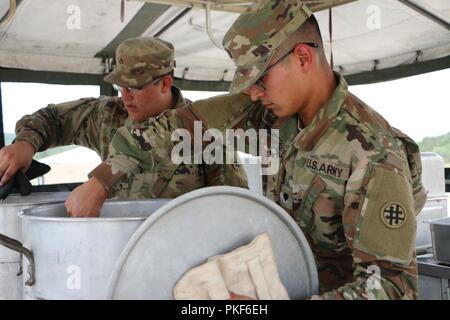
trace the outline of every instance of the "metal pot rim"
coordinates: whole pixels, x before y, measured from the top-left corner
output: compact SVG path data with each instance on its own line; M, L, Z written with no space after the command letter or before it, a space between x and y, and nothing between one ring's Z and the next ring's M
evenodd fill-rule
M5 199L0 201L0 208L12 207L35 206L46 205L60 202L64 202L70 192L66 191L57 191L55 192L38 192L23 196L19 194L14 194L10 195Z
M37 206L53 204L63 202L61 201L55 200L51 200L39 202L32 202L34 201L26 202L8 203L2 202L0 199L0 208L9 207L15 207L20 206L18 207L29 206L33 206L33 205Z
M56 206L64 206L63 202L48 203L50 204L39 205L19 211L17 215L22 219L37 221L56 222L74 223L85 222L114 222L137 221L143 221L150 216L146 214L137 214L126 216L108 216L110 215L95 217L73 217L65 216L61 214L57 216L42 215L38 213L45 212ZM133 205L142 204L147 205L150 201L154 203L160 203L160 205L166 204L168 202L173 199L164 199L160 198L157 199L122 200L114 199L107 200L103 205L103 208L120 204L124 205Z
M26 214L21 210L18 214L19 217L23 219L42 221L55 222L65 222L69 223L86 222L109 222L132 221L146 220L149 217L142 216L144 217L82 217L78 218L74 217L46 217L34 216Z

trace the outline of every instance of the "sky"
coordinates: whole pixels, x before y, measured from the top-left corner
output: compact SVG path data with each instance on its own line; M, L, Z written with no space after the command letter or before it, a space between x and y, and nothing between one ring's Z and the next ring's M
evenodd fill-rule
M425 137L438 136L450 132L450 68L439 71L376 84L351 86L349 90L377 111L395 127L401 130L415 140L420 141ZM99 95L99 88L95 86L75 86L53 85L30 83L1 83L2 95L4 131L8 133L14 133L15 122L23 116L45 106L50 103L58 103L73 100L84 97L95 97ZM220 94L222 92L205 92L183 91L184 95L193 101Z
M447 69L439 71L382 83L356 86L352 86L350 90L353 93L376 110L395 127L407 134L416 141L420 141L425 137L432 137L441 135L450 132L450 69Z

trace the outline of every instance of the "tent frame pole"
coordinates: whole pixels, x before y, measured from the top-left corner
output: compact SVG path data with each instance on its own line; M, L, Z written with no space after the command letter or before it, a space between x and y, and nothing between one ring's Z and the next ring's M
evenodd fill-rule
M417 12L426 17L450 31L450 23L442 19L434 14L414 3L409 0L398 0L398 1Z

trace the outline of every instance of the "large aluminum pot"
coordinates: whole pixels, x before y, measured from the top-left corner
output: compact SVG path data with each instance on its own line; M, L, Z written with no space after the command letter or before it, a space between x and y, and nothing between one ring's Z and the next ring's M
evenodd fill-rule
M25 209L40 205L62 202L67 198L69 192L42 192L25 196L15 195L10 195L4 200L0 202L0 233L7 236L22 241L20 218L17 213ZM16 252L0 245L0 300L11 299L22 299L22 278L17 276L20 263L20 255Z
M66 210L64 204L56 204L27 209L21 212L23 236L23 247L31 251L33 259L23 258L24 281L23 294L24 299L104 299L106 295L108 280L115 263L128 240L145 219L160 207L169 201L165 199L152 199L148 200L122 201L112 200L106 201L98 218L71 218L66 216Z

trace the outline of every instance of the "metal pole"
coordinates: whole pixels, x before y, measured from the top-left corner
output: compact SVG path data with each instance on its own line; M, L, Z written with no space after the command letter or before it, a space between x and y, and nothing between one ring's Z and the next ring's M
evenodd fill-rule
M167 24L160 30L155 34L155 37L159 37L166 31L174 24L185 15L193 8L190 7L185 9L180 13L172 20Z
M6 25L6 24L12 20L16 12L16 9L17 5L16 0L10 0L9 10L7 12L4 17L1 18L0 22L0 26Z
M450 30L450 24L446 21L416 4L411 2L410 0L397 0L400 2L419 13L425 16L431 20L442 26L448 30Z
M210 40L217 48L222 49L223 49L222 45L215 39L212 33L211 22L211 16L210 5L208 4L206 5L205 6L205 11L206 31L208 36Z
M3 120L3 114L2 97L2 92L1 87L2 83L0 81L0 148L2 148L5 146L5 142Z

